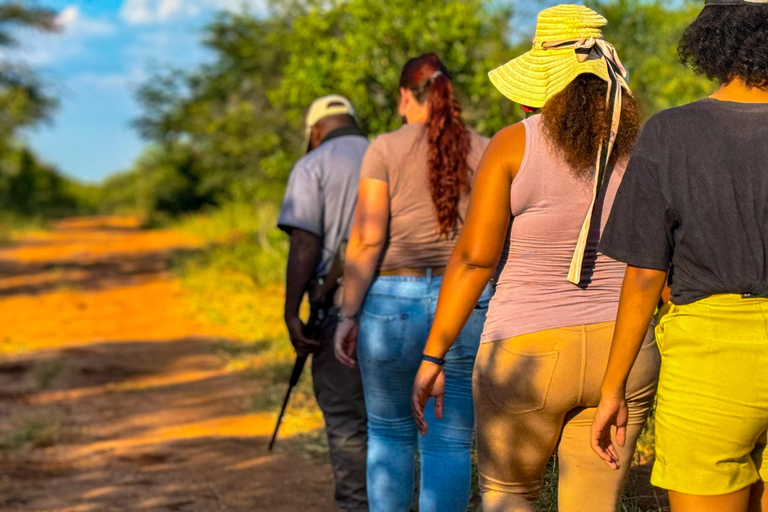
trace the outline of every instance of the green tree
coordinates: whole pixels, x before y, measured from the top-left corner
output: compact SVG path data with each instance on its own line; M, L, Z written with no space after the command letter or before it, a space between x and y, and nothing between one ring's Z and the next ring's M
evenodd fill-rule
M206 30L205 44L217 54L214 62L190 73L173 70L160 75L141 89L139 97L146 114L136 123L144 136L174 154L187 153L187 158L177 170L186 176L186 190L176 189L182 194L193 194L210 203L237 188L245 188L263 196L275 196L279 189L268 185L283 179L301 136L267 97L267 92L278 85L287 55L283 42L289 34L289 24L278 18L259 19L245 14L222 14ZM174 177L166 173L167 178L179 182L179 176Z
M698 76L680 64L677 52L677 44L684 30L695 18L702 7L702 3L690 1L675 4L664 0L643 1L639 0L587 0L587 5L605 16L610 23L604 28L604 36L615 45L623 62L630 72L630 84L645 116L649 116L661 110L690 102L712 93L713 84L706 79Z
M0 63L0 145L8 144L19 129L36 123L47 118L56 104L54 97L49 93L46 86L32 70L22 64L10 62L5 58ZM15 29L22 27L35 29L48 32L56 31L55 12L48 9L28 6L18 0L0 5L0 48L15 47L18 43L13 34Z
M400 126L397 110L399 73L407 59L429 50L438 53L452 72L468 125L487 136L523 117L521 109L496 91L486 76L488 71L530 48L534 22L511 39L510 20L512 10L484 0L351 0L330 3L317 0L274 0L268 15L222 14L204 31L204 43L216 54L213 62L191 71L169 70L156 74L139 93L145 114L136 124L153 146L152 153L137 166L146 194L145 203L172 212L218 202L229 196L278 199L292 163L301 156L302 122L307 107L314 98L331 92L346 95L354 102L362 128L371 136ZM711 90L711 85L679 64L675 48L683 29L695 16L699 6L691 0L670 4L661 0L585 0L610 20L604 35L616 45L630 72L630 81L645 115L698 98ZM161 194L150 187L163 188Z
M295 19L291 36L286 42L290 58L284 68L282 84L269 95L274 102L285 107L294 123L298 124L308 104L316 97L330 93L345 94L354 103L364 130L374 134L394 129L402 123L397 114L399 74L407 59L428 51L437 53L454 75L454 82L465 107L465 115L470 125L482 133L490 135L502 127L521 118L521 112L495 90L487 78L487 71L511 58L513 54L508 42L510 9L494 7L480 0L425 0L418 2L407 0L353 0L326 7L313 7Z
M1 211L9 211L22 216L53 217L75 214L81 211L76 197L74 184L59 174L56 169L40 161L29 149L21 147L6 151L0 154L0 197Z
M13 36L12 31L14 27L18 27L33 28L45 31L53 31L58 30L55 21L56 12L49 9L38 7L32 7L21 1L10 1L0 5L0 46L10 46L18 44L17 39Z
M19 131L48 119L57 103L48 86L34 71L22 63L11 61L7 59L0 60L0 205L0 210L27 216L54 216L77 213L78 205L75 195L76 186L57 172L54 168L41 162L18 138ZM17 46L18 42L14 35L19 28L33 29L48 32L56 32L55 12L49 9L35 7L20 1L11 1L0 5L0 50Z
M278 199L292 163L301 155L302 121L307 105L317 96L334 91L349 96L356 104L363 129L375 134L400 125L396 112L398 75L405 60L427 50L440 53L454 73L457 89L464 102L466 119L477 131L489 134L521 117L521 111L495 91L486 77L487 69L511 57L507 31L508 10L486 9L480 0L425 0L417 7L403 0L383 3L371 0L358 0L330 6L310 1L287 0L274 3L271 16L257 18L247 14L222 14L206 30L204 43L217 54L214 62L191 72L170 69L155 76L138 94L145 113L136 124L144 136L169 154L185 153L188 158L175 174L157 170L179 195L193 194L208 203L231 195ZM411 15L415 7L424 15L418 20ZM156 206L167 211L172 210L156 202ZM188 179L180 180L182 171Z

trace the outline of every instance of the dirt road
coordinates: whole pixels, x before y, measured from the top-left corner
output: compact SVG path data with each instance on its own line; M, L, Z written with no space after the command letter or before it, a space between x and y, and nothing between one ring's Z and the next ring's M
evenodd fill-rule
M214 347L225 333L190 313L179 285L167 273L167 263L173 252L196 247L196 239L170 231L141 231L134 219L110 217L72 220L59 223L53 231L31 235L0 249L0 465L0 511L108 512L113 511L219 511L324 512L334 510L329 468L303 461L284 453L268 454L266 447L274 416L243 413L247 390L242 380L229 372Z

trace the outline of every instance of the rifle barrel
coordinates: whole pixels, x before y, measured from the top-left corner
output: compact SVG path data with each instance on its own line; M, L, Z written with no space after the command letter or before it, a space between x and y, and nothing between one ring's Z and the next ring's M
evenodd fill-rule
M268 449L271 452L276 441L279 429L293 388L297 383L307 360L307 356L297 356L295 362L288 389L282 405Z

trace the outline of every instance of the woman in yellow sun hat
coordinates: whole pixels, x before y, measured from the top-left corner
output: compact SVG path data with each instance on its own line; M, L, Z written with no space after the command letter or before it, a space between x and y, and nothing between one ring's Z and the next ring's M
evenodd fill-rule
M610 466L627 466L631 461L618 452L627 423L625 385L661 290L668 279L671 289L671 306L655 330L662 356L655 424L656 456L651 482L668 490L672 512L768 512L768 496L764 482L768 480L768 260L768 0L708 0L701 13L685 31L678 48L681 59L698 73L719 81L721 87L711 97L658 113L647 122L630 162L601 243L602 252L629 264L623 286L613 344L591 439L595 450ZM611 429L618 427L617 445L611 441Z
M548 462L556 450L560 471L559 494L560 512L616 512L628 466L616 473L594 456L589 445L590 428L600 395L600 384L607 362L625 265L596 252L598 239L622 176L639 127L637 108L626 81L626 74L613 47L600 37L605 18L583 6L562 5L540 12L533 50L489 73L492 82L504 95L530 110L541 109L541 113L503 130L493 138L481 162L466 223L444 278L436 315L413 390L411 406L422 434L431 435L424 414L427 400L434 395L437 418L445 400L444 389L453 385L438 363L451 348L501 257L502 262L475 367L473 388L483 509L487 512L533 512ZM630 458L654 398L660 358L652 336L648 336L627 388L631 424L621 456Z

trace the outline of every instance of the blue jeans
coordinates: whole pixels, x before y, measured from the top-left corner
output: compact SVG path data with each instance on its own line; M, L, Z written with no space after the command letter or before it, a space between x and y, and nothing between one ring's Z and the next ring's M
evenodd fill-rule
M491 295L490 286L484 293L458 339L445 357L446 388L443 420L436 420L432 399L427 405L425 415L429 425L428 436L418 436L410 405L412 386L434 317L442 277L413 277L385 276L376 278L370 288L361 313L357 355L362 377L368 422L367 484L370 512L407 512L411 504L414 489L415 451L418 444L421 462L420 512L465 512L470 496L470 455L474 424L472 389L472 371Z

